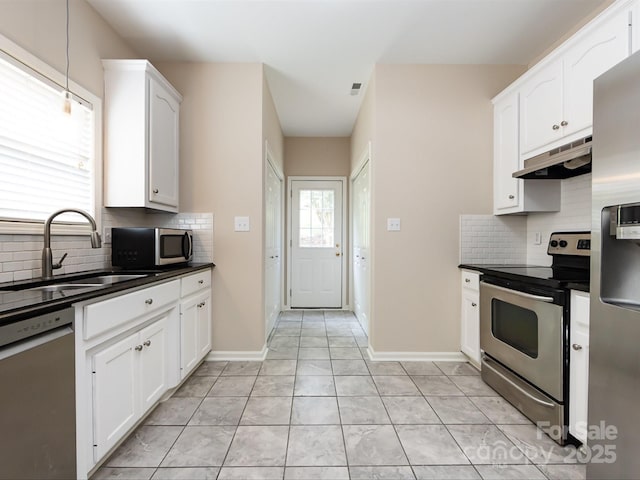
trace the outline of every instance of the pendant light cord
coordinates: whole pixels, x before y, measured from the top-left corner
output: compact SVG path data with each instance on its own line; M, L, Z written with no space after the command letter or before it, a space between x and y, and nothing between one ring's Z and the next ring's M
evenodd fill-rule
M69 55L69 12L70 14L69 7L69 0L66 0L66 81L65 88L68 93L69 91L69 62L70 64Z

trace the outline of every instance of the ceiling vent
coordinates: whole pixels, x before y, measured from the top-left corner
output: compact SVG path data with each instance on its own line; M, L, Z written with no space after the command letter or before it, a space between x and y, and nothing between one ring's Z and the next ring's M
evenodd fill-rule
M353 83L351 88L350 95L353 96L357 96L360 92L361 86L362 88L362 83Z

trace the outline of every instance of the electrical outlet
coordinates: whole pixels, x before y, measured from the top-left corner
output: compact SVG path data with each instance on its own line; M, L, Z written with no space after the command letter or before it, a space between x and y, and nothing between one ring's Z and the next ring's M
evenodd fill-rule
M400 231L401 229L401 223L400 218L387 218L387 231Z
M112 242L112 232L111 227L103 227L102 243L105 244L111 244Z
M250 221L249 217L243 216L236 216L234 219L234 230L237 232L246 232L250 231Z
M537 245L541 245L542 241L542 237L541 232L535 232L534 237L534 244Z

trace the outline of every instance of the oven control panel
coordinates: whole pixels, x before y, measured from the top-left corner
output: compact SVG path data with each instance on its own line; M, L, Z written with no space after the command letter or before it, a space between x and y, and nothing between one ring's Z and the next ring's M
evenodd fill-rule
M591 238L591 232L553 232L550 237L547 254L552 255L567 255L590 256Z

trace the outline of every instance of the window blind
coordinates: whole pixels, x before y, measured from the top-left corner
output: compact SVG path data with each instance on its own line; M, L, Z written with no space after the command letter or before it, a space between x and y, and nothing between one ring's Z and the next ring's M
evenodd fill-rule
M0 50L0 220L21 221L42 221L55 211L67 207L79 208L95 215L94 194L94 116L90 103L73 101L70 115L63 113L63 89L59 86ZM65 214L56 220L72 223L85 223L84 218L74 214Z

